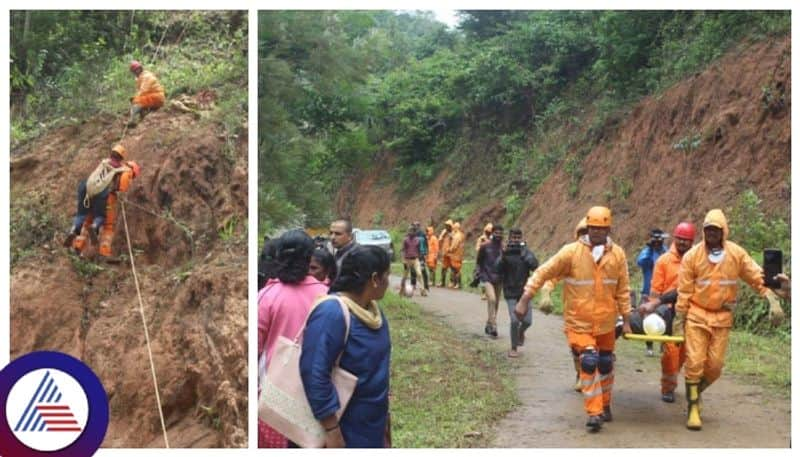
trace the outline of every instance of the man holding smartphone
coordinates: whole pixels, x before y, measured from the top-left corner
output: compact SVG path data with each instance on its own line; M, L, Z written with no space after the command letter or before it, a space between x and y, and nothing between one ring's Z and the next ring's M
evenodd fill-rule
M727 221L722 211L718 209L711 209L706 215L703 226L704 241L689 250L683 257L678 278L678 294L673 331L674 335L685 334L686 361L685 366L685 378L688 407L687 429L699 431L702 427L699 405L701 393L720 377L731 328L738 289L737 282L740 278L769 301L770 307L769 315L775 324L785 317L779 300L775 293L764 286L761 267L752 259L745 249L727 239L729 232Z
M496 263L495 268L502 284L504 296L508 306L510 321L510 336L511 348L507 356L514 358L519 357L518 348L524 345L526 331L532 324L532 307L528 308L526 315L520 321L514 312L517 302L521 296L530 273L538 267L538 261L535 256L528 248L524 241L521 229L517 228L512 228L509 233L509 241Z

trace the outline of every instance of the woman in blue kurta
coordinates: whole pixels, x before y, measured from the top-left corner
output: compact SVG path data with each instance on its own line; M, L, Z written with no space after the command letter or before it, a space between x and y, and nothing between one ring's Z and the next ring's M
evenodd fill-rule
M382 298L389 284L390 259L384 250L375 246L359 246L352 249L344 258L338 275L329 292L336 295L319 303L311 312L304 332L300 369L306 395L314 415L326 431L326 447L384 447L386 443L391 345L388 324L376 301ZM333 366L341 353L340 367L359 378L354 393L340 419L335 416L340 404L330 376ZM346 324L339 300L346 304L350 312L350 333L345 342Z

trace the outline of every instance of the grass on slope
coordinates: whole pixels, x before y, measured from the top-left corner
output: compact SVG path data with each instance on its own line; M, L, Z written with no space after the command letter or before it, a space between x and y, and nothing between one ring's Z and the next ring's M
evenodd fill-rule
M508 361L484 350L476 341L467 339L439 320L423 312L420 306L388 291L381 303L389 321L392 340L391 403L393 446L403 448L436 447L484 447L489 444L492 426L518 403L513 378L506 375L510 369Z
M791 339L783 336L762 336L743 331L734 331L730 335L729 344L723 376L727 372L744 378L788 398L791 392Z

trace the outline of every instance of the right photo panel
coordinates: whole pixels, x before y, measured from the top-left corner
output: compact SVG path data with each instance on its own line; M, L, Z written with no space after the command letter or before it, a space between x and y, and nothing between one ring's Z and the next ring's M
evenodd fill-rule
M343 10L258 12L258 299L258 360L258 447L543 448L789 448L791 435L791 230L791 11L710 11Z

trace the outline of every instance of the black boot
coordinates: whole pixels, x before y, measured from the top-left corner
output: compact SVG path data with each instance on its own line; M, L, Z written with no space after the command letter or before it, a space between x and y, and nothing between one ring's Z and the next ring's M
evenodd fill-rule
M589 416L589 417L586 423L587 431L594 433L599 431L602 427L602 417L599 415L595 416Z

